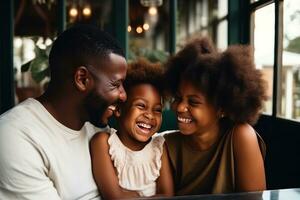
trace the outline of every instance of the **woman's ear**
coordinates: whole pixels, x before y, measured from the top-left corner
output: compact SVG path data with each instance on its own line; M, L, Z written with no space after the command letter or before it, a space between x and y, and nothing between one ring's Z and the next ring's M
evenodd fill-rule
M74 79L75 85L78 90L82 92L88 91L91 87L93 82L93 80L89 72L86 67L82 66L81 66L77 68L74 75Z
M219 109L218 114L219 119L224 118L225 117L225 113L224 113L223 109Z

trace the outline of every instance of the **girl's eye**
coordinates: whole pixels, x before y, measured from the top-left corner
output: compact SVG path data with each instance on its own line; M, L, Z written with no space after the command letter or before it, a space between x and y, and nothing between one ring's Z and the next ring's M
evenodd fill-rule
M156 108L154 111L157 113L162 113L162 108Z
M136 104L136 105L138 108L143 109L145 108L145 105L140 103L141 104Z

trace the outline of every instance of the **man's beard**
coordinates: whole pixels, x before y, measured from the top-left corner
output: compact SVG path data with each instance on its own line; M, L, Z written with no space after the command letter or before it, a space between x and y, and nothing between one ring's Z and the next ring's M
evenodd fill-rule
M104 113L109 105L108 102L103 99L99 97L94 95L90 95L87 99L87 106L86 104L89 119L87 120L95 126L100 127L102 127L106 125L107 124L103 124L102 119Z
M90 121L89 119L90 123L91 123L95 126L100 127L102 127L108 124L104 124L102 120L103 115L106 109L107 109L107 105L100 105L102 106L95 110L91 110L89 111Z

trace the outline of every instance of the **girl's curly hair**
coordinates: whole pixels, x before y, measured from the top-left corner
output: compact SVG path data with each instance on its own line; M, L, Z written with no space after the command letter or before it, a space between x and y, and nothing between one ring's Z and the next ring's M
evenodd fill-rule
M140 84L150 84L156 88L162 96L163 94L164 88L163 84L164 72L163 67L158 63L152 63L145 59L140 58L139 60L133 62L128 65L127 75L125 80L123 84L124 86L125 91L129 91L133 86Z
M237 45L229 46L228 49L223 52L212 51L204 53L200 51L192 57L189 54L191 46L197 46L198 50L201 45L207 46L208 41L205 37L201 40L198 40L186 46L179 52L181 56L175 56L168 62L166 75L168 91L174 95L179 86L180 80L184 79L190 82L204 94L210 103L225 114L225 118L229 120L232 123L245 123L254 124L258 118L263 106L263 101L267 98L265 93L266 89L266 85L262 78L260 71L255 68L252 48L249 46ZM177 65L180 63L181 68ZM195 49L197 47L191 47Z

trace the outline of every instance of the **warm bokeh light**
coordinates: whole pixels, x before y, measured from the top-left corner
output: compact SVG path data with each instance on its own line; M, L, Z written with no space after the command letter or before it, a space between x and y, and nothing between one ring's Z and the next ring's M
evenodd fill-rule
M157 8L155 7L150 7L148 11L149 14L152 15L156 15L157 13Z
M127 29L129 33L130 32L131 32L132 29L130 25L129 25Z
M69 15L72 17L76 17L78 14L78 10L77 9L73 7L73 9L72 7L69 11Z
M143 32L143 31L142 27L139 26L136 28L136 32L139 34Z
M87 17L89 17L91 14L91 8L89 7L84 7L82 11L83 15Z
M144 23L143 28L144 30L148 30L150 27L148 23Z

